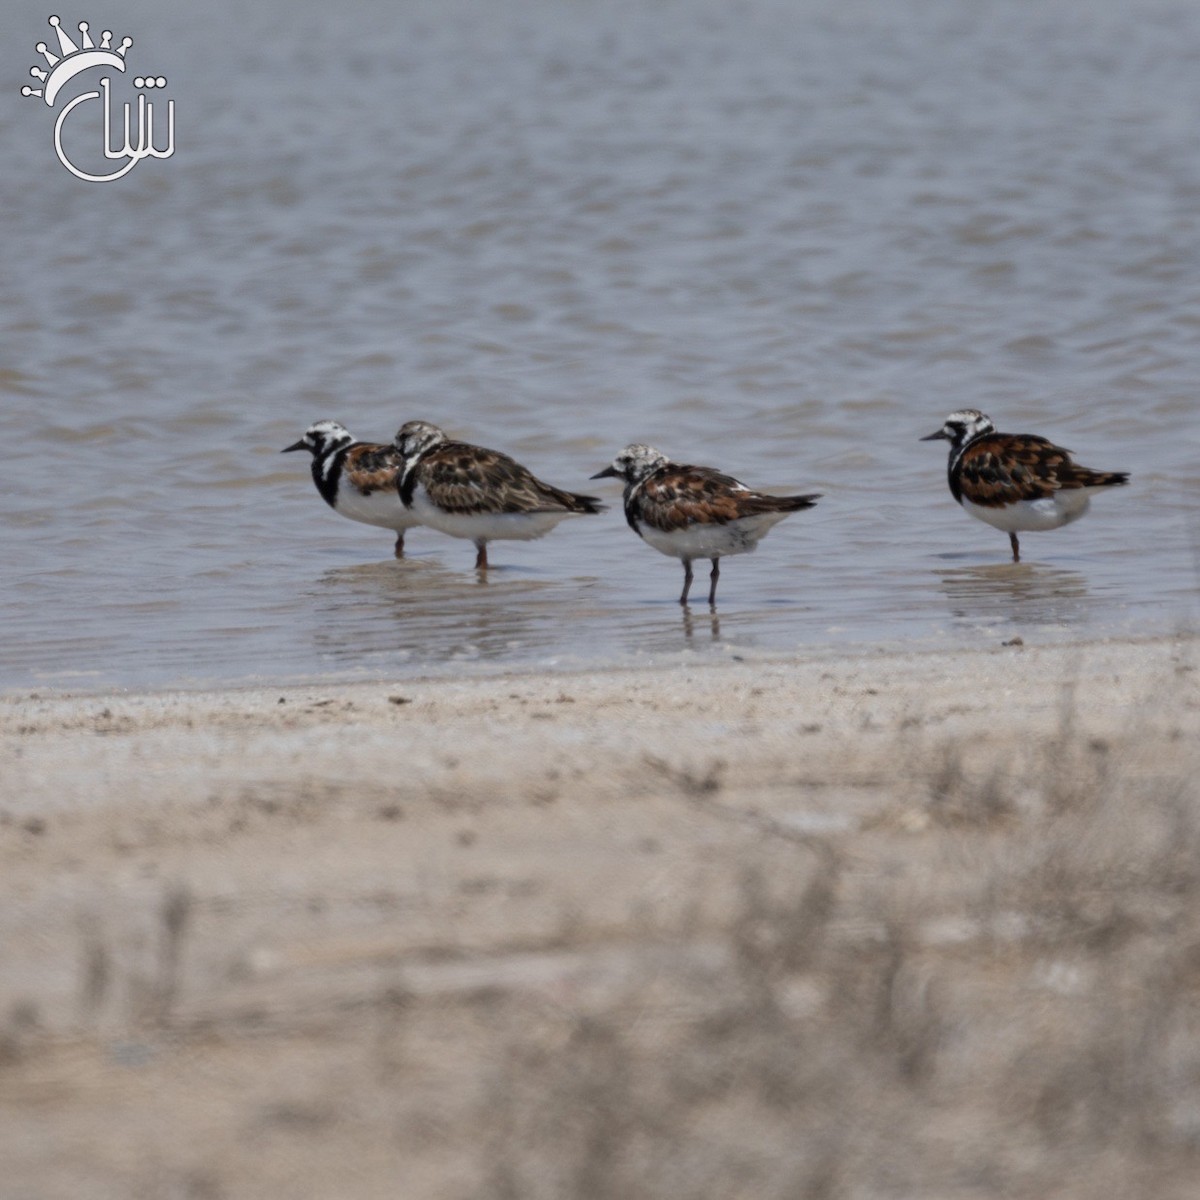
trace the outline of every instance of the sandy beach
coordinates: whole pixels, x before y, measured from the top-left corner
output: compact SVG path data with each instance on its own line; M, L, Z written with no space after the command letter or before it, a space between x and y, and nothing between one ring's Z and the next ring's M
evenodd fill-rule
M1197 804L1200 641L1187 636L941 653L859 652L838 662L797 660L587 673L117 696L13 695L0 700L0 1162L0 1196L57 1200L268 1197L748 1197L1194 1197L1200 1172L1200 808Z

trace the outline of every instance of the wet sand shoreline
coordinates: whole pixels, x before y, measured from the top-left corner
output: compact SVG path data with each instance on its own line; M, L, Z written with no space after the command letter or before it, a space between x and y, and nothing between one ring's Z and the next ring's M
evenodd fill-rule
M1189 1115L1199 1096L1184 1067L1200 1057L1191 1011L1200 933L1200 817L1195 799L1198 640L1185 636L914 653L392 684L312 685L110 697L12 696L1 699L0 1151L14 1196L678 1196L1102 1194L1186 1195L1200 1149Z

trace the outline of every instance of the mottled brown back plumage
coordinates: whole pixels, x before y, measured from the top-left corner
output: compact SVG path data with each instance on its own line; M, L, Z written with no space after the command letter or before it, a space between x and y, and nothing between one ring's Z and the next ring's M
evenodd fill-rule
M411 475L410 489L419 481L433 502L447 512L459 514L564 512L593 514L601 509L599 499L568 492L540 480L522 465L503 453L461 442L447 441L433 448L421 457Z
M1045 499L1062 490L1119 485L1127 482L1127 473L1098 471L1075 464L1070 457L1070 452L1037 435L992 433L979 437L967 445L958 459L950 482L957 498L965 496L978 505L992 507L1004 506L1023 500Z
M632 499L631 520L639 519L665 532L681 529L693 524L724 524L742 518L770 512L792 512L812 507L818 497L814 495L778 497L752 491L733 477L710 468L685 464L667 463L646 477Z

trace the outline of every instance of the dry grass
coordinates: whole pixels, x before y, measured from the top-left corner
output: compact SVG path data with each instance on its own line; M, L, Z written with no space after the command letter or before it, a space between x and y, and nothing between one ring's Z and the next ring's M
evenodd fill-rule
M906 790L918 797L919 835L906 846L807 845L773 836L759 812L744 815L766 834L729 863L739 883L726 920L704 932L719 948L705 963L663 957L602 1012L506 1013L501 1057L475 1120L488 1132L481 1197L672 1197L678 1200L930 1196L1126 1197L1193 1196L1200 1173L1200 807L1192 775L1126 770L1106 745L1076 740L1068 726L1028 753L1020 770L991 762L968 770L966 748L948 743ZM685 803L719 806L722 792L711 769L675 777Z

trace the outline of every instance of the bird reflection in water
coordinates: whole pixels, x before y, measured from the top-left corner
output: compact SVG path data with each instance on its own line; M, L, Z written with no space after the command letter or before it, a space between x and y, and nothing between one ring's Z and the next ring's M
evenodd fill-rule
M505 578L493 569L492 579L447 569L439 561L409 557L401 565L394 562L365 563L326 570L307 595L312 604L314 648L321 657L340 663L363 665L371 658L434 663L457 659L498 659L545 638L546 626L562 617L558 585L526 578Z
M1078 572L1034 563L991 563L983 565L962 566L938 571L939 585L949 602L954 619L971 622L1003 620L1011 623L1070 626L1088 620L1090 604L1086 578Z
M710 610L704 615L699 618L695 617L691 608L685 606L682 610L683 630L686 641L692 641L698 625L702 631L706 626L709 631L711 641L715 642L720 641L720 620L715 608Z

